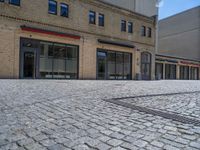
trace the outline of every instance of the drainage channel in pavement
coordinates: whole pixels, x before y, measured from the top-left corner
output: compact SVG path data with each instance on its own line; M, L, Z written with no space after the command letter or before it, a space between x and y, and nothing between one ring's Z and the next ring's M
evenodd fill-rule
M135 105L126 102L120 101L122 100L138 98L144 97L148 97L165 96L174 95L185 94L189 94L200 93L200 91L194 91L196 92L192 92L176 93L163 94L147 95L141 96L125 97L109 99L103 100L105 101L114 104L124 107L143 112L157 116L159 116L167 119L171 119L171 120L180 122L186 124L191 124L195 125L200 126L200 120L195 119L179 115L172 113L160 111L152 109L146 108L148 107L143 107Z
M191 92L183 92L171 93L157 94L145 95L133 96L125 97L113 98L110 99L114 100L120 100L129 99L140 98L151 97L166 96L182 95L195 94L200 94L200 91L193 91Z

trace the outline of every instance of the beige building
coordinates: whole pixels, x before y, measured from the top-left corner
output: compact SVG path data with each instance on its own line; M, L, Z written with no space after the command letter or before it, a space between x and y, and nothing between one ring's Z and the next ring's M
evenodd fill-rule
M122 80L139 79L155 79L155 34L156 20L152 17L148 17L132 11L97 0L39 0L30 2L29 0L0 0L0 78L40 78L49 79L53 78L58 79L118 79Z
M158 27L159 25L158 48L158 52L156 56L156 75L158 79L160 77L166 79L200 79L199 75L200 65L200 6L194 8L175 15L159 21Z
M130 10L134 12L136 12L143 15L151 17L153 16L157 16L158 14L158 7L155 6L157 6L158 0L101 0L103 1L117 6L122 7L126 9Z

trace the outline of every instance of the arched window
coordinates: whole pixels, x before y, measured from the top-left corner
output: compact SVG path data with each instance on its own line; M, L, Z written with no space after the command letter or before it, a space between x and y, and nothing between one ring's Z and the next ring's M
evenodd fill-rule
M141 55L141 75L143 80L150 80L151 78L151 53L147 52L142 52Z

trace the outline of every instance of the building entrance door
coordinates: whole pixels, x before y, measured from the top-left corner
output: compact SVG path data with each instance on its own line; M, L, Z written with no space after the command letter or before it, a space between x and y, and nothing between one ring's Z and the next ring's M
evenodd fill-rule
M107 56L106 52L100 52L100 50L97 54L97 59L98 71L97 78L100 79L105 80L106 78L106 54Z
M20 76L21 78L30 79L35 79L37 76L37 72L36 67L37 69L37 59L36 55L37 50L32 48L22 48L21 53L21 60L20 69L21 67L20 72Z
M141 55L141 70L142 80L150 80L151 78L151 54L147 52L143 52Z
M33 52L24 52L23 56L24 60L23 65L23 77L26 78L35 78L35 53Z

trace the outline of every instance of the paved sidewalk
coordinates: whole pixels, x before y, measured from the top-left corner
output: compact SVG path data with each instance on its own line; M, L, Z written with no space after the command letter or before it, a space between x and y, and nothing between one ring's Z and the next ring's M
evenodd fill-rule
M200 150L200 126L198 125L184 123L149 113L126 107L108 102L106 100L117 98L122 98L115 100L131 105L139 106L145 109L151 109L155 111L159 111L197 120L200 120L200 81L106 81L87 81L39 80L0 80L0 149L3 150L64 150L72 149L77 150L85 150L89 149L94 150L158 150Z

